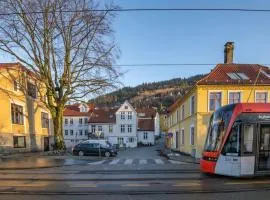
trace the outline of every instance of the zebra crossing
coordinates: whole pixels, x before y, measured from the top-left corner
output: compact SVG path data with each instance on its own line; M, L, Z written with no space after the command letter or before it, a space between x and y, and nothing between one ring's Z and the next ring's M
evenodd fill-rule
M156 165L173 164L186 164L186 163L178 161L171 160L157 159L134 159L125 158L121 159L105 160L104 160L88 163L90 165L143 165L152 164Z

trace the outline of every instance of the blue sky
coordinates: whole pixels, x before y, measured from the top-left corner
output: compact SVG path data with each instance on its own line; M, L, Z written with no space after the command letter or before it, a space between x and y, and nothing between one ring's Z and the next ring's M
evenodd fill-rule
M119 13L114 23L114 26L116 39L121 50L121 56L117 63L118 64L173 63L222 63L224 46L226 41L235 41L234 63L258 63L263 64L270 63L270 13L252 13L248 12L244 13L230 12L186 12L182 11L168 12L164 12L123 12ZM207 0L196 1L190 0L172 0L168 1L154 0L115 0L114 2L123 8L239 8L262 9L270 9L270 1L240 0L219 0L221 1ZM137 67L122 67L122 71L127 71L122 79L125 86L134 86L141 83L163 80L179 77L187 77L201 73L208 73L214 66L211 65L207 66L159 66Z

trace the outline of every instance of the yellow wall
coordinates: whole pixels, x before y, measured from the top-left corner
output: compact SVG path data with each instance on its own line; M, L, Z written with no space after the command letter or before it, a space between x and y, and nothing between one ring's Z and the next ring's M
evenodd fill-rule
M177 110L181 110L181 106L184 105L185 107L185 119L177 121L175 120L172 126L169 122L168 132L172 132L174 133L179 130L179 144L181 144L181 129L184 128L185 132L185 138L184 145L180 145L176 150L190 154L192 153L192 149L196 149L196 156L200 157L205 142L208 126L209 120L212 113L208 108L209 94L212 90L213 92L218 91L222 92L222 106L227 105L228 103L228 95L230 91L237 91L241 92L241 102L245 103L246 102L250 103L255 102L255 93L258 91L268 91L268 102L270 102L270 97L269 99L270 91L270 86L254 86L256 87L245 85L247 86L223 85L210 85L208 86L197 86L193 88L191 92L184 96L175 109L168 116L168 120L172 116L175 118ZM195 146L190 145L190 126L194 124L195 131ZM195 114L191 116L190 111L190 97L195 94ZM180 114L181 117L181 111Z
M42 128L41 119L41 112L49 113L48 109L45 108L40 101L39 96L35 99L30 97L20 90L14 91L14 87L13 82L14 78L18 80L22 79L22 73L19 73L15 70L6 71L5 69L1 69L0 74L0 108L1 112L0 119L0 150L6 147L12 149L13 147L13 136L26 136L26 149L15 149L19 151L36 150L43 150L43 138L52 135L52 124L50 119L50 129ZM11 113L11 103L17 104L23 107L24 121L23 125L16 124L12 124Z

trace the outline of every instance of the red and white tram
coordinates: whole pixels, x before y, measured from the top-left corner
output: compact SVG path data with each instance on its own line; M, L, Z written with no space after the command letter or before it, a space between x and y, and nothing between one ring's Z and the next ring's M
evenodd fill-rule
M238 104L233 104L222 107L213 113L209 122L208 133L206 140L204 149L200 163L201 172L232 176L250 176L270 174L270 103L240 103Z

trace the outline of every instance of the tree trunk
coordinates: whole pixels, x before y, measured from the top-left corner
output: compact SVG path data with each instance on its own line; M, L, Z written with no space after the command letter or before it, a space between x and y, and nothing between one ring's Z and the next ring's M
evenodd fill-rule
M56 108L56 112L52 119L53 119L54 129L54 136L55 146L56 150L64 150L65 148L65 146L63 134L63 109L59 108Z

